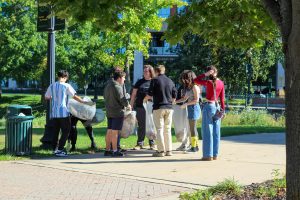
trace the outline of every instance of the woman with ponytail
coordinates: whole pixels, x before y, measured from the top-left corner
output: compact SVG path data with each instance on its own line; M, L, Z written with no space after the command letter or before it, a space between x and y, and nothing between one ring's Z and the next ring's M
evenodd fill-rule
M194 81L196 84L206 86L206 101L203 108L202 113L202 140L203 144L202 146L203 152L203 156L202 161L209 161L216 160L219 153L220 135L221 135L220 130L221 123L221 119L214 117L218 110L225 112L225 95L224 82L217 78L218 72L216 66L209 66L206 73L199 75ZM220 104L217 102L220 98ZM208 76L208 80L204 79Z

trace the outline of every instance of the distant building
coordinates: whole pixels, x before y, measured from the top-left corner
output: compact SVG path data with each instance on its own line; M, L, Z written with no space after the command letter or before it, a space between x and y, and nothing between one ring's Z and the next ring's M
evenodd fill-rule
M151 34L152 37L149 49L149 57L150 58L146 59L145 58L141 52L137 51L135 52L134 57L134 71L133 84L139 79L143 76L143 67L144 63L160 63L164 61L171 61L175 60L178 56L177 52L178 52L179 45L171 45L164 40L162 40L164 33L167 29L167 23L163 23L163 27L160 31L148 30ZM171 8L164 8L159 11L158 15L163 18L168 18L168 17L178 13L179 12L184 9L184 7L180 7L174 6ZM185 0L185 2L189 2L189 0Z

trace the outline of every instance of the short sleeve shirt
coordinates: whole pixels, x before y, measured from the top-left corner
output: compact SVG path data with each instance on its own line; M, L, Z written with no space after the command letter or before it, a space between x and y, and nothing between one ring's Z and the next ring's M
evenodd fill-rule
M55 82L49 86L45 95L46 97L51 98L51 105L50 118L64 118L69 116L70 115L69 111L67 107L69 98L75 96L76 92L72 86L70 84L61 82Z
M134 89L137 89L137 93L135 102L135 106L138 107L143 107L143 100L148 93L148 92L150 85L151 80L147 80L143 78L139 80L138 80L134 86Z

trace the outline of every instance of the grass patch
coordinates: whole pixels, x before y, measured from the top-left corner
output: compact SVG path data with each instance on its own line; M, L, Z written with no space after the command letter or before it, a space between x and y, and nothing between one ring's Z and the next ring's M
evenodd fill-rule
M257 183L246 186L243 186L233 179L226 179L222 182L219 183L215 186L205 189L198 190L194 192L190 193L183 193L179 196L181 200L197 200L230 199L240 200L249 199L266 199L271 200L286 199L286 179L285 175L281 175L278 170L274 170L272 174L273 176L272 180L267 181L263 183Z
M219 195L223 195L223 194L231 196L240 196L243 191L242 187L238 182L233 179L225 179L224 181L219 183L215 186L205 189L199 190L193 193L184 193L180 195L180 199L183 200L209 200L214 199L215 196Z

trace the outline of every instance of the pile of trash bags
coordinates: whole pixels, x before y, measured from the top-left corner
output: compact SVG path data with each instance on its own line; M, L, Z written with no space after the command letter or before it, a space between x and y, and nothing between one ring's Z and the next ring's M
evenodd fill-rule
M153 113L152 115L153 109L153 103L148 101L147 103L143 103L144 109L145 107L146 115L146 137L150 140L155 140L157 136L157 133L153 118Z
M96 105L92 105L92 106L81 103L73 99L70 99L68 104L68 108L71 114L76 117L80 119L87 120L92 120L96 113ZM85 96L83 99L83 101L88 102L92 102L92 100L88 97Z
M179 106L181 105L173 105L173 111L174 109L173 117L173 121L176 138L178 142L183 142L188 136L188 129L189 127L187 115L187 108L183 109Z
M128 111L125 113L124 120L122 130L120 132L121 137L124 138L128 138L129 136L134 134L136 129L136 111Z

